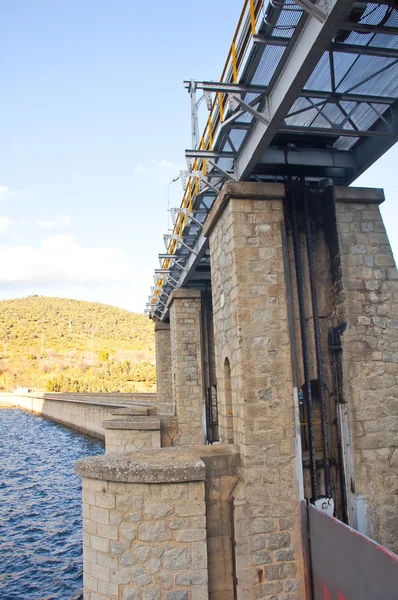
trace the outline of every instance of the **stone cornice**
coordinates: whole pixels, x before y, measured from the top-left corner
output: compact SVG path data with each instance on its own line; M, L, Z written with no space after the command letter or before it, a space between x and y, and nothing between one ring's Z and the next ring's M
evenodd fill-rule
M203 232L206 237L210 235L230 199L251 200L282 200L285 195L285 188L284 184L276 183L240 182L227 181L224 185L221 191L213 205L209 215L203 227Z

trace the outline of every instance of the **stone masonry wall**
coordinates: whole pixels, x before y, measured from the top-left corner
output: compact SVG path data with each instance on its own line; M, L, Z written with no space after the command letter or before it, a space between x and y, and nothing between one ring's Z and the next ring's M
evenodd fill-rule
M162 322L155 322L155 339L156 361L156 370L157 392L156 398L158 403L172 403L172 385L171 362L171 352L170 329L170 325Z
M147 483L106 480L107 475L103 474L101 480L88 477L95 463L101 464L100 469L116 472L127 468L124 464L108 463L111 457L98 457L78 461L77 470L83 477L83 528L84 600L208 600L208 585L204 485L204 481L193 481L149 483L150 478L156 479L163 467L145 464L151 461L151 456L141 455L144 461L141 466L142 480ZM189 470L196 467L186 465L179 471L185 479ZM177 465L172 473L165 477L172 481L179 469ZM139 459L134 459L135 466L139 463ZM170 457L166 456L166 461L170 462ZM168 453L167 449L159 452Z
M216 363L221 418L220 433L222 442L228 437L224 374L225 359L229 360L231 373L232 417L235 443L239 449L242 465L239 474L240 481L234 492L236 555L239 600L260 599L296 600L304 597L303 555L301 537L300 502L296 470L294 413L289 340L280 224L283 218L284 185L248 183L226 183L206 222L205 232L210 238L211 263Z
M338 246L335 253L337 311L341 322L346 322L347 327L343 337L342 365L343 375L343 393L349 409L354 450L355 490L358 530L398 553L398 309L398 274L378 205L385 198L381 190L336 187L333 191L338 238Z
M160 448L160 422L158 418L148 417L140 417L144 421L150 421L150 424L141 423L137 420L125 418L106 421L104 422L105 436L105 445L106 453L139 451L149 449Z
M176 405L179 433L174 443L178 445L204 444L203 416L202 352L201 345L201 291L181 288L174 291L169 299L171 336L172 376L173 398Z

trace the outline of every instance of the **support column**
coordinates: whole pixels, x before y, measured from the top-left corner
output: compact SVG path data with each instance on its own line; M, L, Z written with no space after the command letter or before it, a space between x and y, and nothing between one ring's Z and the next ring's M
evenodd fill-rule
M142 451L142 450L159 448L161 447L160 426L160 421L158 417L154 416L122 416L117 419L105 420L102 425L105 431L105 447L106 453Z
M201 292L197 290L180 288L172 292L169 300L171 339L171 363L173 398L176 405L179 433L175 445L204 444L204 404L202 374L201 312Z
M167 323L156 321L155 324L155 339L156 361L157 402L162 403L172 403L172 387L171 362L170 325Z
M342 428L346 435L346 473L348 492L351 496L351 524L360 531L393 551L398 553L398 498L396 492L398 483L398 274L379 208L384 199L383 190L375 189L334 187L330 204L335 212L337 236L331 249L334 271L336 309L341 333L341 368L338 372L341 389ZM353 457L350 446L351 439L354 451Z
M305 598L300 510L301 506L300 483L302 475L301 456L296 448L295 418L281 230L285 190L283 184L233 183L225 184L206 222L204 232L210 239L215 348L220 418L220 442L236 443L241 457L240 481L233 494L236 552L237 598L267 598L275 595L281 600Z
M79 460L76 464L76 472L82 476L83 506L83 579L85 600L208 600L208 569L206 535L205 474L205 464L198 456L174 449L163 449L119 455L96 456Z

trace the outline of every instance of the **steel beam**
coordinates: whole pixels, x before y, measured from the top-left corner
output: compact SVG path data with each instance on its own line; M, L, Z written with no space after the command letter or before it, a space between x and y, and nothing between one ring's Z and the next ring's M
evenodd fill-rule
M335 136L354 137L388 137L392 134L388 131L374 130L362 130L352 129L317 127L293 126L283 125L278 128L278 132L282 133L297 134L304 134L308 136L315 135Z
M216 93L220 92L225 93L252 93L261 94L266 93L267 87L265 86L248 84L246 85L230 83L209 81L203 81L201 82L195 82L197 89L202 89L202 90ZM188 81L183 83L189 83Z
M281 149L274 147L269 147L260 158L260 163L267 165L283 165L327 167L347 169L353 170L356 165L355 158L351 152L333 149L298 148L290 149Z
M390 133L388 137L368 138L358 142L353 149L356 163L358 166L355 177L346 183L351 183L398 141L398 98L394 105L383 114L383 117L389 122L391 129ZM379 127L386 127L379 122L373 126L372 131L376 132Z
M185 151L185 157L188 158L194 158L192 159L199 158L209 159L226 158L234 158L236 153L232 152L224 151L221 152L205 150L187 149Z
M243 180L249 177L255 165L277 131L280 123L285 117L295 100L299 95L311 73L319 61L324 51L329 47L333 37L341 25L352 5L352 0L335 0L331 5L330 12L324 24L322 24L313 17L308 17L301 34L286 58L282 58L283 64L278 79L269 92L268 96L270 108L270 121L268 125L258 120L255 124L235 162L235 167L238 178Z
M163 259L180 260L186 259L188 255L181 255L173 254L161 253L158 255L159 259Z
M345 53L349 54L364 55L381 57L386 58L398 58L398 49L394 48L381 47L371 46L357 45L341 43L335 42L337 43L332 43L331 48L333 52Z
M189 280L192 274L196 269L205 253L208 247L208 241L205 237L202 230L195 245L196 255L190 254L183 270L177 287L184 287Z
M299 95L300 97L316 99L324 99L330 102L342 101L385 104L391 105L396 102L397 98L383 96L348 93L336 93L306 89L301 91Z
M380 26L368 24L356 23L345 22L336 28L340 30L354 31L360 33L381 33L389 35L398 35L398 28L389 26Z

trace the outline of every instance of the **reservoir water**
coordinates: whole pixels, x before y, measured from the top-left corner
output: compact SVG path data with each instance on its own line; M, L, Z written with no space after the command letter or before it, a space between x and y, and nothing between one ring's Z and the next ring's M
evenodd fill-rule
M19 409L0 408L0 600L76 600L82 598L82 555L81 480L74 472L74 464L79 458L105 452L101 442Z

